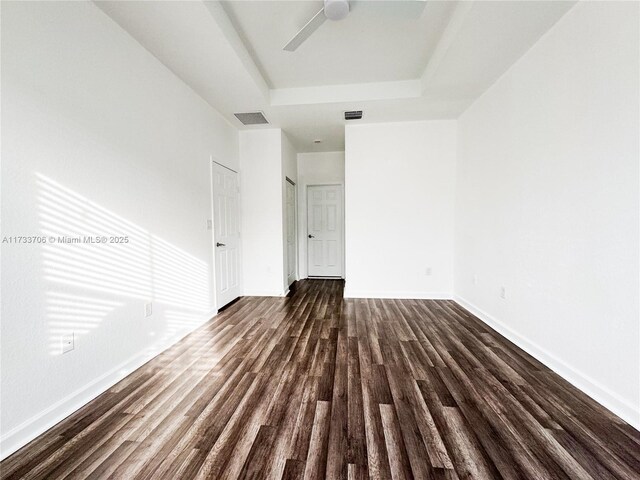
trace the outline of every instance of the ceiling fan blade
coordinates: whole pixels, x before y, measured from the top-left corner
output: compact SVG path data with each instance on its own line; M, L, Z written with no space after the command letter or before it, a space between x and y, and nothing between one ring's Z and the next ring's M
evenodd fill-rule
M324 13L324 7L308 22L304 26L283 48L284 50L289 51L294 51L327 19Z

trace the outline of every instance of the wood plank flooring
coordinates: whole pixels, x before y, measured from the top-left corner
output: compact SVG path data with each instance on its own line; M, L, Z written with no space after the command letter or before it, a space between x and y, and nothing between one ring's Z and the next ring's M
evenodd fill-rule
M397 300L342 300L342 281L308 280L299 282L296 293L289 298L246 297L3 462L0 466L2 479L350 479L612 479L640 479L640 433L584 395L452 301Z

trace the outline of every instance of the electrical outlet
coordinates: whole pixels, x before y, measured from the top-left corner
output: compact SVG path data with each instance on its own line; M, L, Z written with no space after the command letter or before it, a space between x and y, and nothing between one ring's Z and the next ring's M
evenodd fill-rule
M473 277L473 284L476 285L479 283L479 278L478 274L474 274Z
M147 317L151 316L152 314L152 304L150 301L149 303L145 303L144 310L144 316Z
M500 289L500 296L502 299L506 299L506 289L503 285Z
M207 230L212 230L212 221L211 219L207 219Z
M425 270L425 276L431 276L432 274L432 268L430 267L426 267Z
M71 351L74 350L74 334L73 332L69 334L63 334L61 338L62 350L63 354Z

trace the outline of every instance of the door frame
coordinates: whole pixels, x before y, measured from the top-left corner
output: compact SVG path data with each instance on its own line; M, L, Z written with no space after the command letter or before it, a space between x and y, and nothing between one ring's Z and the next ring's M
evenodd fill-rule
M241 221L241 203L240 194L241 176L239 172L223 164L217 157L210 155L209 167L210 169L210 195L211 249L212 257L211 286L212 290L211 293L213 300L212 310L217 313L220 308L217 296L217 267L215 237L216 230L215 219L214 180L214 164L222 167L236 174L238 181L238 202L237 206L238 222L238 276L240 295L241 297L243 293L242 260Z
M294 197L293 213L294 217L294 234L293 236L295 245L294 252L294 259L295 263L294 274L294 278L293 282L289 283L288 272L289 272L288 255L288 244L286 251L286 260L287 268L285 274L287 286L288 289L293 283L299 279L299 249L298 226L298 186L293 180L286 176L285 177L285 181L293 187ZM285 210L288 208L285 196ZM287 240L285 236L285 245ZM286 184L284 188L287 188ZM284 222L287 222L286 218Z
M312 277L315 278L340 278L345 279L345 256L345 237L346 233L345 210L345 191L344 182L323 182L319 183L305 184L305 208L304 229L300 231L304 231L304 239L306 243L305 252L306 253L305 260L307 266L306 269L306 278L310 278L308 268L309 259L308 236L308 226L309 210L308 195L309 187L330 186L339 186L341 191L341 197L340 212L342 228L341 243L341 273L340 277Z

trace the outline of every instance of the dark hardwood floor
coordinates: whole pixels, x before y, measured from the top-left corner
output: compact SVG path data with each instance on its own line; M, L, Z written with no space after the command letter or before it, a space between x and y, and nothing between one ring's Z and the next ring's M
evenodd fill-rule
M233 479L256 478L440 479L497 478L557 479L640 479L640 433L587 397L451 301L397 300L342 300L342 281L310 280L299 282L292 298L241 298L217 317L0 464L3 479L115 478L120 479Z

